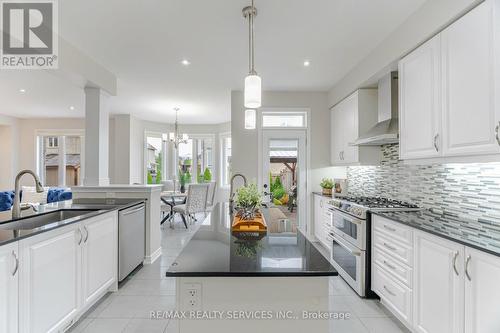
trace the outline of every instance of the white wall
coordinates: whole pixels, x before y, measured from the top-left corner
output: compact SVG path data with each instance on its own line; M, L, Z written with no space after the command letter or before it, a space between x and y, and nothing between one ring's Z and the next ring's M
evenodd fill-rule
M483 0L428 0L399 27L362 61L357 65L341 80L329 91L328 102L330 108L359 88L370 86L380 77L396 67L397 61L441 30Z
M330 167L330 112L328 108L327 92L263 92L263 108L303 108L310 109L310 120L309 129L311 142L307 144L310 151L310 175L311 183L308 187L312 190L320 190L319 183L322 177L346 178L345 167ZM251 180L256 180L258 173L258 130L245 130L244 121L243 92L233 91L231 95L231 109L232 165L233 173L241 173L245 175Z

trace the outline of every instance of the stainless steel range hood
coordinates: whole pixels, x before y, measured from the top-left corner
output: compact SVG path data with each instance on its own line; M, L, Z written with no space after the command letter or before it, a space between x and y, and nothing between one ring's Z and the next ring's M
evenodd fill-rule
M352 145L368 145L375 146L387 144L398 143L399 139L398 108L398 72L391 72L385 76L379 81L378 88L378 123L366 132L361 134L357 140Z

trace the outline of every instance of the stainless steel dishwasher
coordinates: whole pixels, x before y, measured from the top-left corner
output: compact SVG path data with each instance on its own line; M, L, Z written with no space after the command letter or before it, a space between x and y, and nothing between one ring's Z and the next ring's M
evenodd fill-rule
M119 237L118 267L119 275L119 281L122 281L126 277L138 266L143 262L145 255L145 203L140 204L119 211L118 229Z

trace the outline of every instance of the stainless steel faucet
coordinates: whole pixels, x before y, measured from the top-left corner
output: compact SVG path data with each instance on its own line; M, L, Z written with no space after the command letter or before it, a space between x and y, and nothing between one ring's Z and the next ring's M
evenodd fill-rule
M12 219L16 219L21 217L21 210L20 187L20 180L24 174L29 174L34 177L36 189L36 193L40 193L44 191L43 187L38 177L33 171L29 170L23 170L18 173L18 174L15 179L15 193L12 214Z
M235 193L233 192L234 186L234 181L236 177L240 177L243 179L244 185L245 187L247 184L247 180L245 176L243 174L237 173L232 176L230 182L230 188L229 205L229 209L231 214L233 211L234 201L234 197Z

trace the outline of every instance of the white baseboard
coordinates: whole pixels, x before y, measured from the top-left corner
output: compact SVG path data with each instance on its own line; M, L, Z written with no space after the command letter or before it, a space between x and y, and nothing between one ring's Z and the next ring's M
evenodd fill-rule
M143 262L144 265L148 265L153 263L162 255L162 251L161 247L154 251L151 256L146 256L144 261Z

